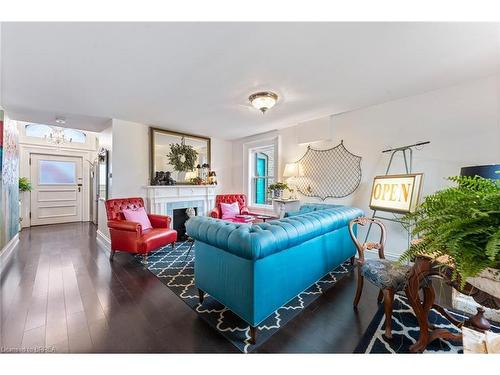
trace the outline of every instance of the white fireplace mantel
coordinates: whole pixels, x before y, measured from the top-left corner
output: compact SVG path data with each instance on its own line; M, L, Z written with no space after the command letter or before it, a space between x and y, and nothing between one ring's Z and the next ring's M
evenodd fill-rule
M155 214L172 216L173 209L193 207L197 207L197 215L208 215L214 206L215 207L216 186L198 185L151 185L145 187L147 193L146 195L149 212Z

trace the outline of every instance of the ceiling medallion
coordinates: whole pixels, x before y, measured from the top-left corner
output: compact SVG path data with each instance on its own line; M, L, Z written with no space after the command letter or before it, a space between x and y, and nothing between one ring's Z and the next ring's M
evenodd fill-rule
M255 93L249 96L249 100L252 106L257 109L264 113L275 105L278 99L278 95L273 92L266 91L262 92Z

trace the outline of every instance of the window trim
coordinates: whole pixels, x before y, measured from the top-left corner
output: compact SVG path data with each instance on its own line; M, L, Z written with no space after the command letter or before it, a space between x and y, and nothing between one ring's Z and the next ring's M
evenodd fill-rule
M272 204L258 204L253 202L253 195L252 183L254 175L254 162L250 155L255 149L269 147L274 147L274 170L275 172L273 177L277 182L280 169L280 162L279 155L281 139L279 134L274 132L255 139L255 138L244 143L243 152L244 168L243 172L244 184L244 192L248 198L247 206L248 206L250 210L272 213L274 210Z

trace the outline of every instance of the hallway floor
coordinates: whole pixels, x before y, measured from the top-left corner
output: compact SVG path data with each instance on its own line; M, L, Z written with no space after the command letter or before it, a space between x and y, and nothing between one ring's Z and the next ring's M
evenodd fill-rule
M74 223L28 228L20 232L20 245L1 276L1 348L45 348L49 351L79 353L102 352L230 353L239 351L207 324L166 286L140 264L132 261L132 255L117 252L113 263L108 260L108 254L96 245L96 230L92 223ZM358 314L353 312L352 301L356 286L356 275L352 273L344 278L262 345L256 352L291 353L352 353L376 311L377 290L366 282Z

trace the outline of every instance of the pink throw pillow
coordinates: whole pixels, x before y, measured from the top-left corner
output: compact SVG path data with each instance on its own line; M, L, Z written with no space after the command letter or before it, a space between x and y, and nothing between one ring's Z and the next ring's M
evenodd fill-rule
M152 227L151 223L144 208L145 207L140 207L136 209L126 209L122 211L127 221L135 222L141 224L143 230L151 229Z
M236 215L240 215L240 211L238 202L235 202L230 204L224 203L220 203L222 215L222 219L234 219Z

